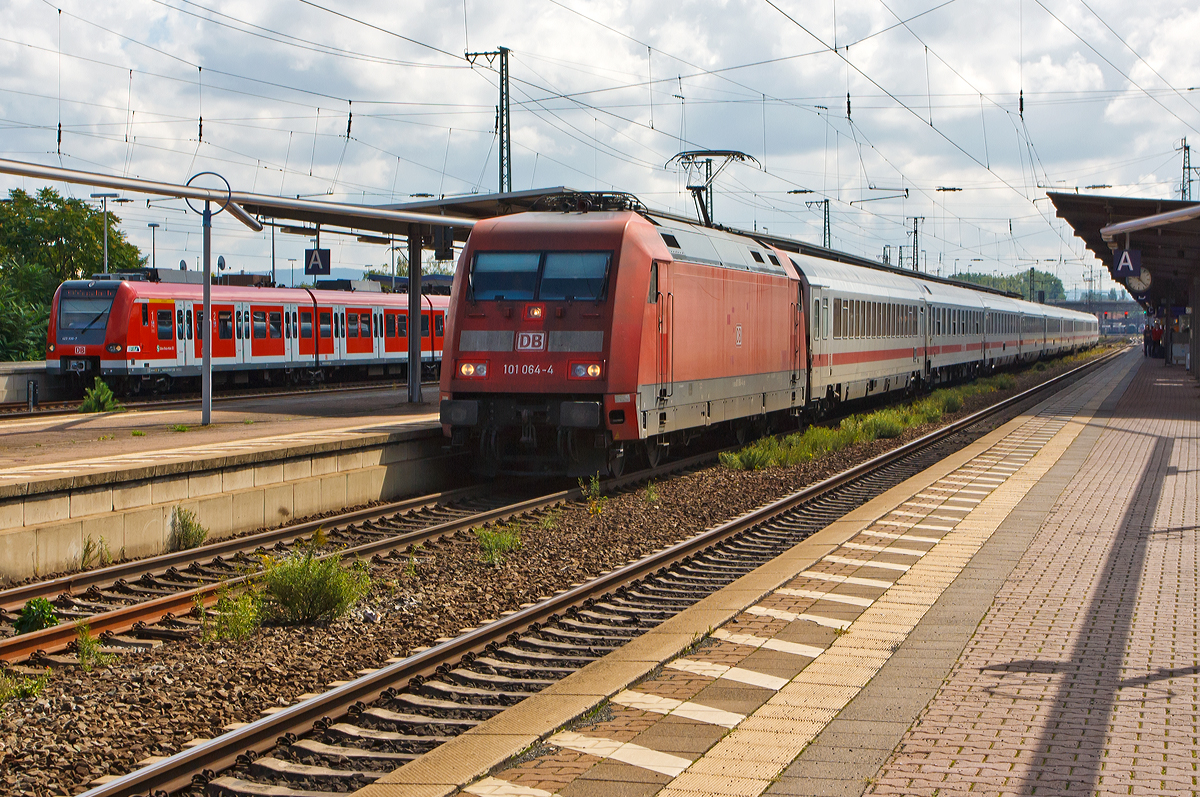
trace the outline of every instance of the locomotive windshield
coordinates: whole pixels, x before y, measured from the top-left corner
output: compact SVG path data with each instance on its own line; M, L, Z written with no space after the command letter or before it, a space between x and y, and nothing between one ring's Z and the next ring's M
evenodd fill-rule
M60 293L57 328L60 342L93 343L102 343L105 338L105 329L116 291L114 287L84 287L76 288L64 286Z
M476 255L472 266L470 284L472 296L477 300L600 300L605 299L611 252L481 252Z

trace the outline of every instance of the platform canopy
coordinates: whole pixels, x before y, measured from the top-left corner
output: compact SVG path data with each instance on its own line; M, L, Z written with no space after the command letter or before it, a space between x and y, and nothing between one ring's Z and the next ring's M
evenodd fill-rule
M1091 252L1105 264L1114 280L1126 284L1131 294L1146 309L1152 311L1162 307L1190 305L1194 280L1200 278L1200 204L1185 201L1048 192L1058 216L1066 221ZM1115 251L1128 249L1140 252L1141 265L1151 273L1151 285L1147 291L1139 291L1127 284L1126 275L1117 273Z
M427 219L426 224L431 226L433 217L446 217L446 224L453 228L455 242L465 242L471 229L462 220L475 221L529 210L543 198L577 193L574 189L561 186L498 194L474 194L436 198L423 198L407 203L364 206L377 211L419 215ZM409 224L381 218L377 219L365 218L355 210L363 206L346 205L343 213L330 203L324 203L317 210L299 206L283 207L259 204L253 201L243 200L241 204L248 212L263 218L319 224L324 232L371 232L406 236L409 232Z

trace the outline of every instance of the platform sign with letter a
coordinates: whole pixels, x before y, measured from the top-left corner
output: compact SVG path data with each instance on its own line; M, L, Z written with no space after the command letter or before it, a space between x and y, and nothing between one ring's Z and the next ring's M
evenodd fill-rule
M305 275L326 276L330 275L330 249L305 249L305 264L304 271Z
M1114 278L1119 278L1140 275L1142 262L1140 250L1126 249L1114 250Z

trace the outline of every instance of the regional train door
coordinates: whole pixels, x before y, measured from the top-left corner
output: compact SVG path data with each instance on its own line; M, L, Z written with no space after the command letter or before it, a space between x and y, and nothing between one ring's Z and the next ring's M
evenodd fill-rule
M671 288L670 263L655 260L652 266L652 289L656 291L657 329L657 347L656 351L657 369L657 400L664 405L673 392L673 353L674 298Z

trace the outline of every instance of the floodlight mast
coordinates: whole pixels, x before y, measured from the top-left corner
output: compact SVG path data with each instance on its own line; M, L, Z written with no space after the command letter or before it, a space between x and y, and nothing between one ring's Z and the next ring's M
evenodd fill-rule
M692 194L697 206L699 216L704 226L713 227L713 206L712 185L718 175L732 162L750 162L761 169L761 164L752 156L741 151L725 150L692 150L678 153L666 162L665 166L669 166L673 163L687 170L687 188ZM714 171L713 166L714 160L720 160L720 164Z

